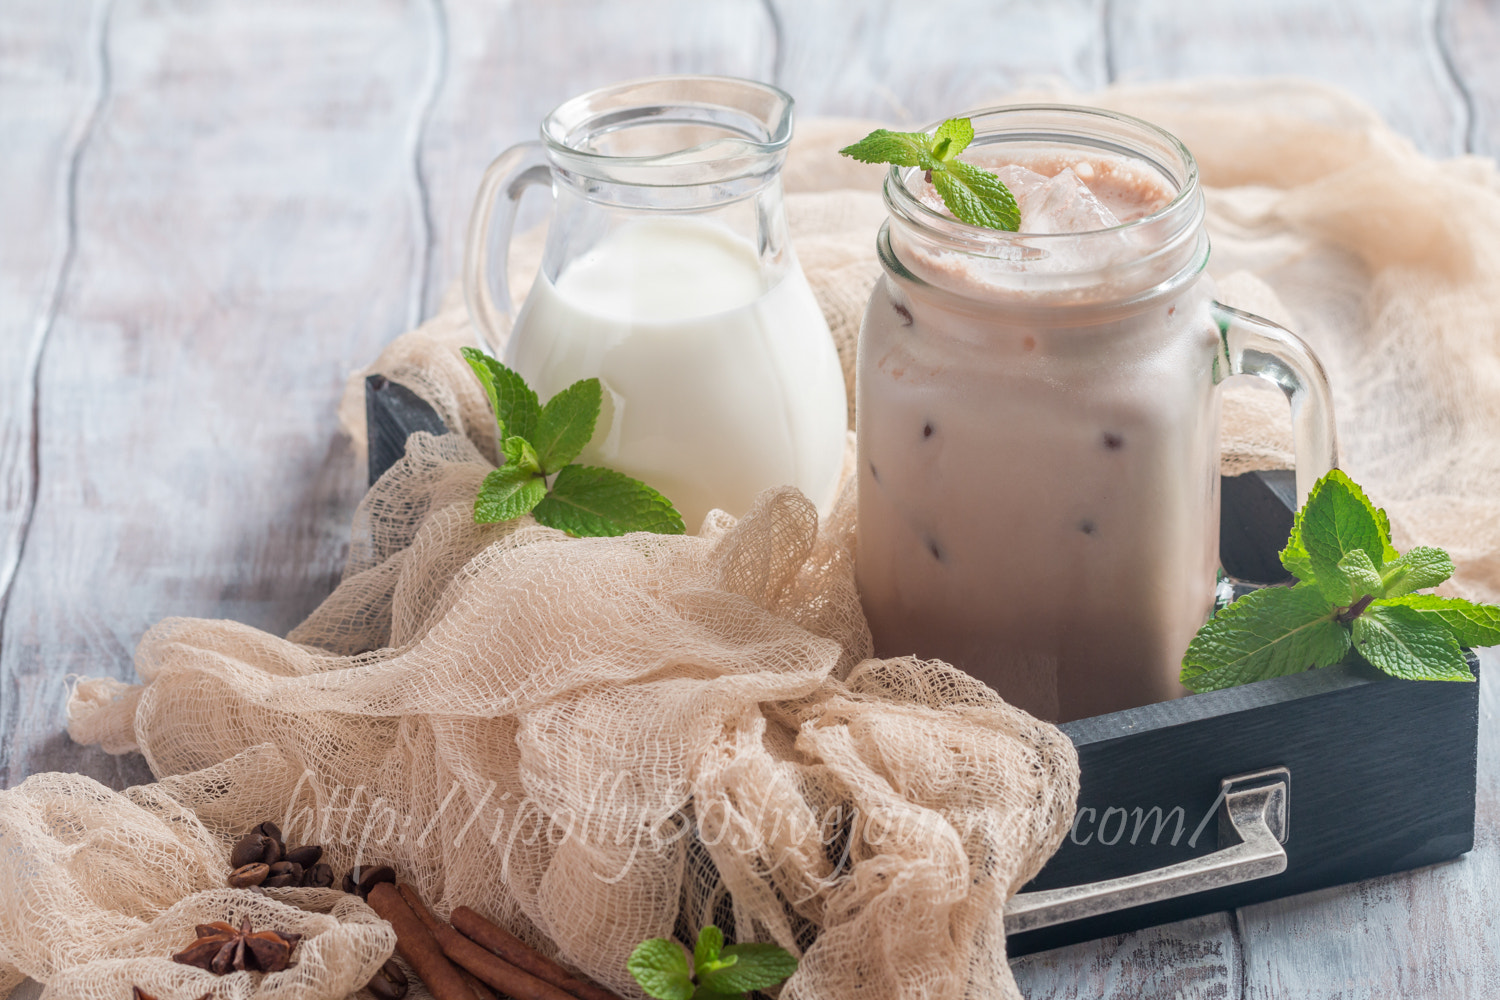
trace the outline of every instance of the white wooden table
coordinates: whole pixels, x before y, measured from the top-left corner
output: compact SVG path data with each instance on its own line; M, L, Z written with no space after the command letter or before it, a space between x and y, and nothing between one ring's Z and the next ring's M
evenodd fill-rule
M62 731L66 674L133 676L132 650L142 630L166 615L225 617L284 633L335 584L363 479L334 420L344 376L434 307L455 273L464 217L483 165L506 144L532 136L540 117L561 98L615 79L656 72L715 72L771 79L795 94L802 112L923 122L1021 85L1059 80L1083 92L1109 82L1216 74L1305 74L1332 81L1363 97L1424 150L1438 157L1500 150L1500 4L1493 0L521 0L370 0L312 3L301 0L0 0L0 787L42 770L81 770L117 787L151 779L142 760L74 746ZM1500 747L1493 671L1483 682L1477 849L1461 862L1029 957L1015 964L1030 997L1439 998L1500 996Z

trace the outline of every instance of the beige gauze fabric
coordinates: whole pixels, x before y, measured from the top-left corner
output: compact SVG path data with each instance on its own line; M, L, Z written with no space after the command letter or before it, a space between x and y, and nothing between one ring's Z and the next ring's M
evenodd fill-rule
M719 922L741 940L774 940L802 956L786 1000L1016 997L1004 952L1002 903L1042 865L1067 830L1077 786L1076 758L1062 733L1002 703L991 691L940 663L874 660L853 584L853 497L847 492L826 522L793 490L770 490L741 521L712 516L699 536L573 540L529 522L475 526L469 505L495 454L486 403L454 352L473 335L453 300L430 323L396 341L371 368L422 393L457 433L417 437L357 510L344 582L287 640L230 622L167 620L142 638L136 660L143 685L82 680L69 707L74 739L143 753L161 782L119 795L76 776L37 776L0 799L0 991L23 973L49 982L47 997L128 996L128 982L161 986L163 998L275 996L276 976L201 982L159 957L182 945L183 912L215 916L289 903L324 909L320 934L380 932L362 905L309 890L273 890L271 901L214 887L232 839L263 818L282 818L290 838L324 843L337 871L358 860L391 862L443 913L467 903L625 996L640 996L623 965L635 942ZM1500 184L1488 160L1428 161L1348 97L1314 85L1269 82L1119 90L1083 98L1149 117L1182 136L1203 166L1220 297L1289 325L1308 339L1331 371L1346 469L1392 511L1399 543L1447 546L1461 566L1452 593L1500 598L1500 517L1497 512L1500 388ZM794 242L851 373L860 312L878 269L873 250L882 172L835 156L870 123L803 122L785 172ZM1278 394L1244 389L1226 406L1226 471L1289 465L1287 406ZM390 945L373 938L346 951L362 964L311 983L295 996L340 997ZM128 893L113 882L142 854L172 877ZM520 285L536 257L535 238L514 253ZM361 442L359 377L344 408Z

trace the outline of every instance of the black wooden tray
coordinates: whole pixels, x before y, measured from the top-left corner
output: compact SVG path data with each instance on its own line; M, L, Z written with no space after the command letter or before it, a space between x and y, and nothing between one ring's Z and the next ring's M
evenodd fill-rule
M1024 891L1039 891L1134 875L1205 856L1237 841L1232 828L1221 822L1223 778L1280 767L1287 770L1285 870L1279 874L1010 935L1009 954L1018 955L1458 858L1474 846L1479 684L1401 681L1359 664L1346 664L1062 724L1080 754L1081 784L1075 825L1055 855ZM1289 533L1295 497L1291 474L1271 472L1222 479L1221 557L1228 574L1261 584L1278 582L1285 574L1275 556ZM445 424L425 401L404 387L375 375L366 384L371 483L403 454L406 437L417 429L442 434Z

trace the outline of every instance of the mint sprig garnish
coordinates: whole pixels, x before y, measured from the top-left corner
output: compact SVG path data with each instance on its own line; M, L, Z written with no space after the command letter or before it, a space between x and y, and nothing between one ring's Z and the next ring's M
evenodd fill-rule
M664 534L683 534L684 523L680 515L664 496L637 480L606 468L578 465L568 465L559 470L550 490L531 512L539 522L579 536L610 536L632 531L646 531Z
M1013 195L995 174L956 157L972 142L975 133L969 118L953 118L944 122L930 134L923 132L909 133L878 129L856 143L840 150L841 154L866 163L885 163L924 169L948 210L961 221L971 225L1012 232L1018 231L1020 223L1019 209Z
M711 924L703 929L693 950L691 964L686 950L675 941L662 938L646 940L636 947L627 962L627 969L648 995L659 1000L729 1000L751 991L769 989L796 972L797 959L775 944L752 943L724 946L722 932Z
M1333 470L1316 484L1296 519L1280 561L1299 581L1292 587L1270 587L1254 591L1220 610L1197 633L1183 658L1180 680L1195 692L1214 690L1338 663L1352 652L1383 672L1403 679L1473 681L1461 648L1500 644L1500 607L1415 592L1438 585L1455 572L1452 560L1442 548L1416 547L1401 555L1391 544L1389 519L1344 472Z
M669 499L641 481L609 469L571 464L593 436L602 403L602 386L597 378L580 380L553 396L544 406L520 375L478 349L462 348L462 354L484 388L496 419L503 465L486 476L475 498L474 520L479 523L504 522L531 513L538 523L578 536L614 536L636 531L683 535L686 525Z

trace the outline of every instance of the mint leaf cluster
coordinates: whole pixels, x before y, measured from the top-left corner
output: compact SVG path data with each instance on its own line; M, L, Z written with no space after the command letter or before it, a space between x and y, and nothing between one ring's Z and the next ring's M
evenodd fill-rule
M1352 651L1383 672L1403 679L1473 681L1461 649L1500 643L1500 607L1417 592L1444 582L1455 570L1452 561L1443 549L1419 546L1401 554L1391 545L1389 519L1347 475L1335 469L1317 483L1297 517L1280 561L1298 581L1293 587L1270 587L1252 592L1219 611L1199 630L1184 656L1180 677L1182 684L1200 693L1340 662Z
M722 931L710 924L703 929L693 950L691 964L684 948L674 941L662 938L646 940L636 947L627 962L627 968L646 993L657 1000L728 1000L751 991L767 989L780 983L797 970L797 959L775 944L748 943L725 946Z
M571 463L592 438L602 402L602 388L598 378L583 379L558 393L544 405L520 375L478 349L463 348L461 352L486 392L498 426L503 465L486 476L475 499L474 520L480 523L504 522L531 513L538 523L579 536L613 536L635 531L683 535L685 523L670 501L646 484L613 470Z
M1019 208L1011 192L995 174L956 157L972 142L975 133L970 118L953 118L944 122L931 134L923 132L909 133L878 129L858 142L840 150L840 154L867 163L880 163L923 168L951 214L967 224L1005 231L1017 232L1020 224Z

